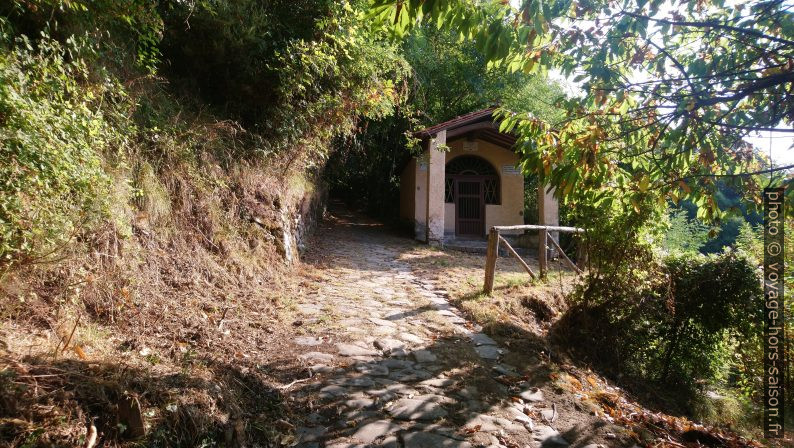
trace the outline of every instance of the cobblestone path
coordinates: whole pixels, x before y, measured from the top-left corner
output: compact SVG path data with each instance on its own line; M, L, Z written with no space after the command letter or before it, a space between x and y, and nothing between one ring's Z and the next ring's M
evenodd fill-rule
M290 391L297 400L307 400L312 411L297 429L298 447L398 447L415 448L448 447L565 447L573 437L572 446L596 447L578 434L558 432L559 412L556 402L526 379L527 366L515 366L502 361L509 352L465 319L446 301L445 292L432 283L422 279L401 256L413 244L410 239L397 237L371 223L356 223L342 215L320 230L307 261L315 267L307 281L306 293L296 300L296 318L304 333L293 341L304 350L298 355L301 363L313 373L310 379L295 386Z

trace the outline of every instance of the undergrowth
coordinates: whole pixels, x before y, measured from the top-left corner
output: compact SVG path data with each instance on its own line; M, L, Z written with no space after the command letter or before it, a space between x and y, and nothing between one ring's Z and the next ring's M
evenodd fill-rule
M386 115L400 98L399 84L406 71L399 55L360 18L362 2L309 1L297 9L293 2L197 2L14 0L0 5L0 383L0 442L13 446L81 446L94 425L104 446L241 446L254 439L275 446L290 439L295 429L276 422L292 418L292 409L278 387L301 373L282 347L292 285L286 264L297 256L300 238L322 210L325 187L318 180L334 139L355 132L359 118ZM250 59L238 61L239 73L213 62L234 55ZM240 90L213 97L205 86L234 86ZM221 25L243 18L246 28ZM243 101L259 95L269 101Z

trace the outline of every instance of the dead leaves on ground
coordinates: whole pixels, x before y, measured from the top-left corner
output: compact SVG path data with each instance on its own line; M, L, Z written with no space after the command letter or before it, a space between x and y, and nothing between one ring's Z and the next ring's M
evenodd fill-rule
M602 413L601 417L610 422L626 427L631 437L642 446L656 448L679 447L698 447L705 446L731 448L763 447L760 443L740 436L732 432L695 423L686 418L672 416L659 412L652 412L626 398L622 390L607 384L602 380L590 374L581 374L582 380L567 372L551 373L550 378L560 387L574 394L574 396L584 402L595 404Z

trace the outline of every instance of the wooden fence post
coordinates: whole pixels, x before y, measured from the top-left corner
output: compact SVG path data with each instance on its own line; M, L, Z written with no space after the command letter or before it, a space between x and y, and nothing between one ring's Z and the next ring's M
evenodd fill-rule
M545 278L547 269L547 257L548 253L547 246L547 242L548 234L546 229L544 229L539 231L538 246L538 251L539 273L540 278Z
M492 292L494 280L496 263L498 255L499 231L492 227L489 232L489 236L486 257L485 275L483 292L489 294Z

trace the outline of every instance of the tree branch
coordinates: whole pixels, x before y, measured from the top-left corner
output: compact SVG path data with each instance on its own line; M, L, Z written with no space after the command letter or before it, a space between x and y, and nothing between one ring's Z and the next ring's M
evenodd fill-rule
M644 19L660 23L676 26L680 26L702 28L714 28L727 30L749 35L759 38L785 44L790 46L794 46L794 41L773 36L771 36L755 30L737 27L714 21L680 21L656 18L633 12L624 11L624 14L636 18Z

